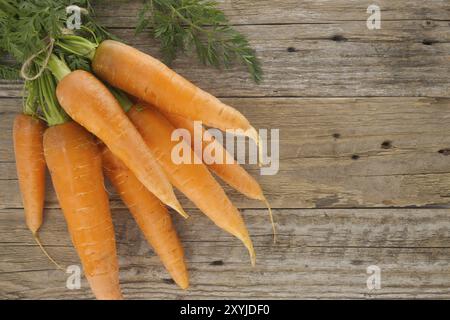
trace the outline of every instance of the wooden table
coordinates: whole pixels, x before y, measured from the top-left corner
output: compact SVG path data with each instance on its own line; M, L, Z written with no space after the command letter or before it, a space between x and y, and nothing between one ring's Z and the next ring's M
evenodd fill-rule
M235 204L241 209L253 238L257 253L257 267L251 268L245 249L240 243L217 228L182 196L182 203L193 216L187 221L174 217L185 248L191 279L190 290L182 291L175 286L143 238L134 222L116 195L111 196L120 260L122 288L127 299L271 298L450 298L450 55L450 2L446 0L377 0L382 15L381 30L367 30L367 8L373 1L347 0L257 0L222 0L221 6L236 27L249 37L263 63L265 78L262 84L254 85L241 66L225 72L203 67L193 58L180 57L174 64L175 70L244 113L257 128L280 128L280 172L274 176L259 176L257 167L247 167L261 183L273 207L279 235L279 242L273 245L267 213L261 203L249 200L226 188ZM21 107L22 84L18 82L0 82L0 89L0 299L93 298L84 279L80 290L66 290L67 274L57 271L37 247L25 226L15 170L11 138L12 120ZM147 35L133 37L133 26L140 1L115 1L98 7L98 16L107 26L114 26L114 33L146 52L159 56L157 44ZM63 265L79 264L53 192L48 184L46 219L40 235L49 252ZM366 284L371 266L377 266L381 273L381 288L370 290Z

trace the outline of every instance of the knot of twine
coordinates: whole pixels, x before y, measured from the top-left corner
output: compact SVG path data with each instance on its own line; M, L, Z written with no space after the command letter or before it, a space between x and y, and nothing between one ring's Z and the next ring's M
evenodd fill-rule
M23 64L20 71L21 77L28 81L36 80L36 79L40 77L45 70L48 64L50 58L53 51L55 40L54 38L50 38L48 44L42 49L28 58ZM32 76L28 74L28 70L33 62L41 53L46 52L47 50L47 53L42 65L40 66L39 70L36 74Z

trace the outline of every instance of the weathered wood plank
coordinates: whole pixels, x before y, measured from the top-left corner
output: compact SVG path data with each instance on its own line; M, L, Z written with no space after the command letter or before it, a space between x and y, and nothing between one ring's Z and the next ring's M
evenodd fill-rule
M214 226L208 219L197 212L187 221L175 216L177 228L184 244L191 277L191 288L184 293L168 281L169 277L146 243L130 215L124 210L113 210L121 269L121 280L126 298L132 299L153 298L214 298L218 299L241 298L450 298L450 263L450 229L449 210L403 209L335 210L277 210L275 214L279 235L278 244L273 244L266 212L262 210L245 210L243 214L253 237L258 257L257 268L250 268L245 250L238 242ZM52 266L41 253L24 225L21 210L1 210L0 215L0 298L92 298L87 285L84 281L81 290L70 291L65 288L66 275L59 271L54 271ZM57 210L47 210L46 221L41 233L42 239L53 256L64 265L80 263L71 244L61 212ZM369 291L366 286L366 267L376 265L381 268L382 288L377 291Z
M316 24L340 21L366 21L369 16L366 9L375 2L369 1L351 0L301 0L258 0L256 4L251 0L218 0L220 6L233 24ZM396 20L450 20L450 4L445 0L422 1L418 0L379 0L375 3L380 6L383 21ZM116 27L123 26L129 27L135 25L137 13L143 2L137 0L108 0L106 6L105 1L100 1L96 7L97 16L107 25Z
M450 163L447 150L450 146L450 127L443 124L450 118L450 99L412 98L326 99L273 98L269 99L235 98L223 100L242 111L257 128L280 129L280 169L277 175L258 177L272 205L277 208L330 207L417 206L435 204L448 204L450 200ZM19 100L13 99L1 99L3 113L0 123L0 208L20 208L21 204L15 175L13 152L11 140L11 125ZM233 201L241 208L263 207L259 202L249 200L227 188ZM47 207L58 206L53 192L49 192ZM246 166L254 176L260 175L257 166ZM183 199L184 206L191 208L192 204ZM116 200L113 205L122 206Z
M450 28L448 22L435 21L428 25L422 21L398 21L385 23L380 31L370 31L359 22L343 22L331 24L309 25L239 26L240 31L248 35L261 58L265 74L263 82L259 85L254 84L249 78L244 68L238 66L226 72L219 71L200 65L195 58L181 57L172 65L176 71L206 90L218 96L311 96L449 96L450 74ZM138 48L155 56L160 57L158 44L148 36L133 37L133 30L116 30L117 34ZM22 86L20 82L10 82L0 81L0 97L18 97L22 95Z
M253 84L243 69L238 67L225 73L201 66L192 58L179 58L174 65L175 69L198 85L216 95L229 98L223 100L243 111L258 128L281 128L281 162L279 175L269 177L258 177L272 205L277 208L322 207L373 207L447 205L450 199L450 128L445 124L450 117L450 98L393 98L401 96L428 96L449 97L450 71L450 2L446 0L422 1L415 0L377 1L382 10L382 30L370 31L365 27L367 2L356 0L259 0L257 4L248 0L220 0L220 6L238 29L247 35L263 61L265 80L259 87ZM266 210L243 209L258 255L258 266L254 269L249 266L245 249L234 239L218 229L183 197L182 202L193 216L187 222L174 215L184 245L191 274L191 289L183 293L174 286L117 197L113 194L112 202L121 268L121 280L126 298L216 298L450 298L450 209L358 209L274 210L280 237L277 245L272 244ZM65 288L66 274L56 271L35 245L24 223L14 166L11 139L12 116L20 110L21 83L0 82L0 106L0 298L93 298L84 280L81 290L70 291ZM112 0L101 4L97 11L100 20L115 28L114 32L137 47L159 58L158 45L147 36L131 37L140 1ZM65 265L79 263L71 244L60 209L47 209L42 239L53 256ZM368 292L366 268L370 265L380 266L382 274L382 290ZM232 200L241 208L256 208L262 205L246 199L227 188ZM311 97L394 96L390 98L285 98L289 97ZM58 208L54 193L49 191L46 208ZM254 176L259 175L256 167L248 167Z
M242 32L246 34L254 41L261 42L265 40L290 41L303 40L325 40L341 42L422 42L428 40L435 42L445 43L450 42L450 30L448 21L429 21L403 20L401 21L386 21L381 29L375 31L367 29L361 21L342 21L324 24L279 25L245 25L236 27ZM148 44L150 36L146 33L142 33L136 36L133 29L127 28L120 28L111 31L116 35L126 41L133 40L133 44L141 46Z

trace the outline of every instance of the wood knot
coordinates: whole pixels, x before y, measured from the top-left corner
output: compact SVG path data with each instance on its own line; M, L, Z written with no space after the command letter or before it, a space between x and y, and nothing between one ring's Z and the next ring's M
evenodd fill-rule
M297 49L294 47L288 47L287 50L289 52L297 52Z
M351 159L353 160L357 160L361 157L359 155L355 154L351 156Z
M450 148L445 148L447 149L442 149L437 152L445 156L449 156L450 154Z

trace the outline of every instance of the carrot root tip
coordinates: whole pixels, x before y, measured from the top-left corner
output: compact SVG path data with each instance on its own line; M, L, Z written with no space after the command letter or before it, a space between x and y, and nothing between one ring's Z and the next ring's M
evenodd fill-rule
M34 232L33 235L33 237L36 242L42 251L51 262L60 270L65 271L65 269L54 260L49 254L43 246L40 240L39 236L37 232Z
M271 223L272 226L273 240L274 245L277 241L277 235L276 228L275 224L271 207L269 203L265 197L264 196L263 200L268 210Z
M180 205L175 205L177 206L171 206L174 210L180 214L184 219L188 219L190 217L184 210Z
M252 267L255 267L256 263L256 254L254 249L253 244L248 234L242 237L242 236L237 237L243 242L243 243L247 249L250 256L251 263Z
M252 252L251 254L250 252L251 263L252 267L255 267L256 265L256 256L254 252Z

